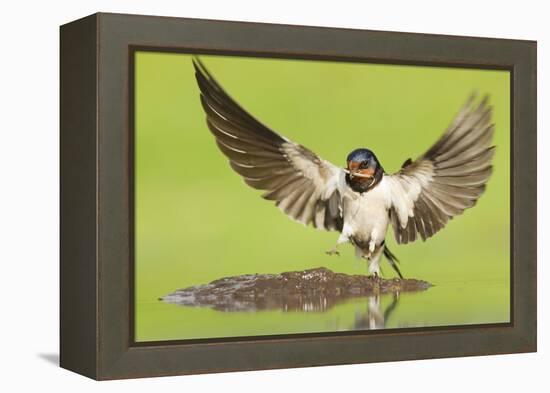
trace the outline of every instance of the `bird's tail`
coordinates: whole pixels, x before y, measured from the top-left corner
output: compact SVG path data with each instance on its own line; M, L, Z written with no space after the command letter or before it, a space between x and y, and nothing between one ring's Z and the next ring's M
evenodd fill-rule
M403 277L398 267L397 263L399 263L399 261L395 255L391 252L387 246L388 245L384 245L384 249L383 253L384 255L387 259L392 267L397 273L402 280L404 278Z

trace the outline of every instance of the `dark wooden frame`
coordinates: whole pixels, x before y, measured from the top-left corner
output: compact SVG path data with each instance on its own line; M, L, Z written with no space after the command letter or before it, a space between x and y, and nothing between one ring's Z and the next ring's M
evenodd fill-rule
M65 25L61 27L61 316L61 366L95 379L108 379L384 361L511 353L536 351L536 42L528 41L232 22L99 13ZM420 65L504 69L511 71L512 242L511 283L512 312L510 324L355 332L325 334L272 336L174 342L134 343L132 329L133 279L133 191L132 153L133 117L133 54L136 49L183 52Z

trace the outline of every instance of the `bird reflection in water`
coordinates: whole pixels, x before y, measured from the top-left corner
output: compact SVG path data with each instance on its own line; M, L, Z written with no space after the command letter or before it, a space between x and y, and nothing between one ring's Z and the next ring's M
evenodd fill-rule
M367 302L367 306L362 312L356 312L355 321L353 328L359 330L370 329L368 330L382 329L386 327L387 321L398 305L400 297L398 292L392 294L392 302L386 307L381 309L381 296L379 295L369 296Z
M356 330L372 330L385 328L388 320L397 307L400 300L400 292L384 295L377 294L370 296L354 298L364 300L360 304L362 308L356 311L354 323L352 328ZM328 311L340 303L350 299L349 297L340 297L336 300L326 296L311 297L302 297L291 299L286 299L282 308L285 311L320 312ZM382 307L381 299L386 296L391 296L392 300L387 306Z

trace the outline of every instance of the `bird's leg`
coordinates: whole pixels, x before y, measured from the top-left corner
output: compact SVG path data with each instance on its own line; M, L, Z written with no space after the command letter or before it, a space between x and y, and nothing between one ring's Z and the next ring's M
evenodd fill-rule
M369 272L375 279L379 279L380 275L380 260L382 253L383 248L381 247L380 247L374 251L370 256L368 259L368 268Z
M373 240L376 234L377 233L373 231L371 237L371 239L368 243L368 249L363 249L363 257L369 261L373 258L377 256L375 255L379 253L377 251L375 254L376 246L376 242ZM370 261L369 264L370 266Z
M374 240L371 240L369 243L369 252L370 254L374 253L376 246L376 244Z
M340 253L337 248L338 248L339 245L349 242L349 238L343 234L341 234L338 239L336 245L330 250L326 251L326 254L331 255L340 255Z

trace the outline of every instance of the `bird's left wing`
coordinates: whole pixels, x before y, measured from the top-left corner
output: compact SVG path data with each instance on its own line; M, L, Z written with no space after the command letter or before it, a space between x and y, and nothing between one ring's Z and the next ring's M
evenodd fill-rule
M487 97L478 105L474 107L472 96L439 140L425 153L415 161L407 160L399 172L384 178L388 185L389 194L388 198L391 202L390 215L396 241L404 244L415 241L420 237L425 240L443 228L450 219L473 206L484 191L492 170L491 160L494 154L494 148L491 143L494 132L494 126L491 122L492 109L487 105Z
M321 158L305 147L295 143L273 131L250 115L226 93L199 60L193 62L197 82L201 92L200 99L206 115L207 125L214 136L219 149L229 160L231 167L242 176L246 184L256 189L264 190L263 198L275 201L277 206L291 218L306 225L310 224L319 229L341 231L343 223L341 201L341 190L344 174L342 169Z

